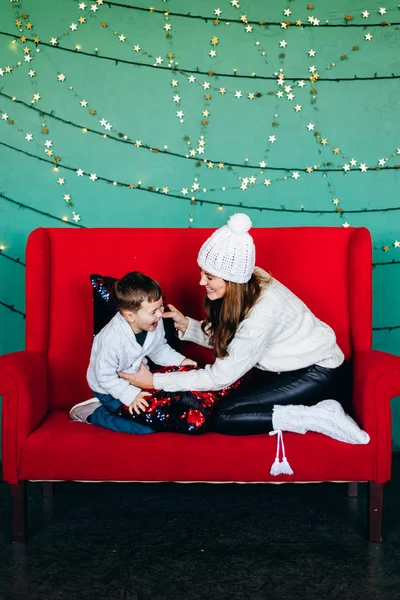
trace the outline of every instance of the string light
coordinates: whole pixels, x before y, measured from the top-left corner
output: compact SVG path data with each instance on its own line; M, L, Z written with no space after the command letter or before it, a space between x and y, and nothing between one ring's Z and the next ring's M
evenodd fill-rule
M256 25L261 28L276 27L282 28L282 21L264 21L261 19L256 20L244 19L230 19L219 16L217 18L219 23L236 24ZM129 5L121 3L104 0L103 4L112 7L112 6L132 10L164 15L165 11L151 7L147 8ZM349 20L349 15L343 15L343 22L337 23L322 22L317 25L321 28L340 27L350 28L353 27L363 28L367 25L364 23L357 24L352 22L352 16ZM174 12L168 11L168 15L188 19L201 20L207 23L216 21L216 16L191 15L193 14ZM391 22L391 24L384 22L378 23L368 23L368 27L379 27L400 25L400 22ZM301 22L300 28L315 27L314 22ZM296 27L295 23L284 21L287 27Z
M157 64L144 63L139 61L124 59L119 57L95 54L80 50L79 54L102 60L111 61L117 63L135 65L135 66L167 71L175 70L182 74L187 73L201 75L209 75L209 71L203 71L198 69L174 68ZM394 80L400 78L400 74L380 75L375 74L372 76L336 77L319 77L318 82L339 82L344 81L349 82L353 81L384 80ZM270 76L263 76L251 74L245 74L218 72L213 72L212 75L217 78L222 77L240 79L246 79L270 81L276 81L276 77L272 75ZM41 45L55 50L73 53L77 50L58 45L56 46L46 42L40 42ZM309 79L305 76L293 77L285 75L285 81L300 81ZM14 37L15 35L0 30L0 35ZM26 38L26 42L35 42L30 38Z
M66 218L61 218L46 211L41 210L37 208L23 203L15 200L4 194L4 193L0 192L0 200L2 199L9 203L36 213L48 217L52 219L60 222L64 222ZM86 227L75 222L70 222L69 225L80 228L84 228Z
M296 213L311 214L338 214L337 209L288 209L282 205L280 208L267 206L258 206L240 203L240 207L244 209L260 211ZM162 195L188 201L187 197L169 192L163 192L153 186L149 186L146 188L141 188L142 182L138 181L136 187L129 183L118 181L115 183L121 187L136 189L146 193ZM341 210L340 216L346 214L389 212L400 211L400 205L394 207L374 208L352 209ZM4 146L35 159L53 165L53 161L33 154L0 141L0 145ZM224 207L238 207L237 203L222 202L199 198L196 199L200 204L217 205L220 211ZM67 165L59 164L59 167L55 167L54 170L61 168L76 173L78 169ZM95 180L113 184L114 180L96 175ZM89 173L83 173L88 177Z

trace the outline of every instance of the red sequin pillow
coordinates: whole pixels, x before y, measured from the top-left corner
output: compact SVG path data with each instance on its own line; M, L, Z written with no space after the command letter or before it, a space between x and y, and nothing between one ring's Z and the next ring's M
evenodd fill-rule
M226 388L211 392L188 391L182 392L169 392L154 390L148 390L152 396L145 399L151 404L145 413L131 415L123 404L117 414L125 419L132 419L139 423L146 425L159 432L173 432L197 435L205 432L209 426L217 402L223 397L227 396L231 390L235 389L240 385L239 381ZM178 367L164 367L156 370L159 372L166 373L176 371L187 371L193 368L189 366L180 366Z

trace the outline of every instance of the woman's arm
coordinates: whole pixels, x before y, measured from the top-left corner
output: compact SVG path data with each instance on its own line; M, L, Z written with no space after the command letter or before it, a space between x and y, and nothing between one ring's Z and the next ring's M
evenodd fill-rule
M260 322L256 323L254 318L247 318L242 323L228 347L228 357L216 359L213 365L207 365L204 369L164 374L156 373L152 377L154 388L166 391L183 391L187 390L210 391L215 391L230 385L235 382L258 363L265 349L275 335L281 330L283 326L269 319L264 319ZM134 380L135 385L139 384Z
M201 326L201 322L185 316L177 309L173 305L169 304L168 306L170 310L163 314L163 318L172 318L174 321L174 325L178 332L179 338L184 341L190 341L206 347L211 347L210 345L209 336L202 331Z

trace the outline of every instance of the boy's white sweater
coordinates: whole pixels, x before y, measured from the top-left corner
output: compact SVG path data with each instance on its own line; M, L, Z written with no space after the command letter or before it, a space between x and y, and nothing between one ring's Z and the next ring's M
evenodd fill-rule
M282 372L298 370L315 364L329 368L335 368L341 365L345 357L336 342L335 332L329 326L317 319L304 303L279 281L273 279L266 287L259 299L239 326L235 335L228 347L229 355L200 370L180 373L154 374L154 388L168 391L197 390L201 391L222 389L236 381L253 367L272 372ZM209 346L209 337L202 332L200 322L190 318L188 327L181 339L194 342L204 346ZM259 269L262 274L267 277L267 273Z
M95 337L93 342L89 366L87 372L87 380L91 389L96 392L103 394L110 394L128 407L142 390L132 385L127 381L118 377L118 372L133 373L137 372L142 362L146 363L146 355L155 363L162 366L178 366L186 357L178 353L167 344L163 323L161 318L155 331L148 331L143 347L139 344L129 324L119 312L111 320Z

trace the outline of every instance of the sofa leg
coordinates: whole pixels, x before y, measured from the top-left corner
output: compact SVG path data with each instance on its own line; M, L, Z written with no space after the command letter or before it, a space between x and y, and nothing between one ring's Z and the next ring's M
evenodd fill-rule
M11 497L12 527L12 540L16 543L22 543L26 542L27 536L27 517L26 494L26 481L22 481L17 484L10 485Z
M348 497L352 497L353 498L358 497L358 482L349 482L348 485Z
M369 482L369 542L382 543L382 528L383 506L383 485L375 482Z
M44 481L43 484L43 497L45 498L49 498L53 496L53 482L49 481Z

